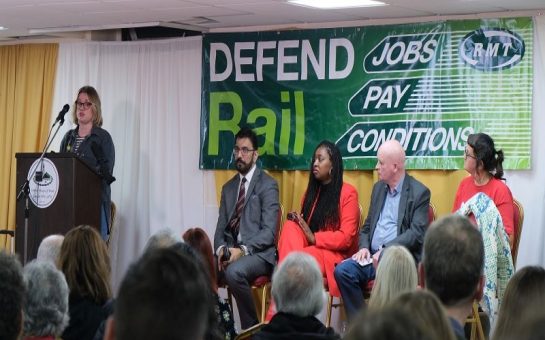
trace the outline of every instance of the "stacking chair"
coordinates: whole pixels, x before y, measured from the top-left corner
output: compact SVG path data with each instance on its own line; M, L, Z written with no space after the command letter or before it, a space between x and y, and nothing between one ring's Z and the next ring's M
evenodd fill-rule
M514 210L514 223L515 231L514 240L511 252L513 260L513 263L516 267L516 263L521 235L523 226L524 216L524 210L522 204L517 200L513 198Z

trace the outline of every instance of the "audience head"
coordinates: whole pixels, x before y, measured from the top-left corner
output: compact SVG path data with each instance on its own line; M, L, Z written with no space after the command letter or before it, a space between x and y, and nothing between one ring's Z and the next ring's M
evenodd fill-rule
M503 175L503 169L502 165L504 158L503 150L496 150L493 139L488 135L484 133L477 133L468 135L466 150L465 151L465 158L464 167L468 172L472 173L476 170L486 171L496 178L502 179Z
M351 324L350 328L347 334L343 339L348 340L370 339L375 340L389 340L393 339L400 340L437 340L428 337L419 323L414 322L411 313L404 310L398 309L393 306L388 306L378 310L363 309L357 317Z
M429 339L454 340L455 336L452 330L444 309L441 303L433 293L427 290L420 289L402 294L395 299L391 305L398 309L404 310L412 316L413 322L419 324Z
M44 261L32 261L23 268L24 279L27 289L26 299L24 307L24 329L23 334L26 336L41 337L50 336L60 336L68 324L69 320L68 305L68 300L69 290L64 275L52 263Z
M315 259L312 256L302 252L291 252L282 262L275 271L272 281L272 296L276 305L277 311L304 317L317 315L322 309L324 301L324 294L322 274Z
M72 110L72 118L74 123L78 124L78 117L77 115L78 109L88 109L84 107L80 108L77 103L86 103L88 102L92 104L90 108L93 114L93 126L102 126L103 120L101 110L101 103L99 95L97 91L94 87L90 86L83 86L78 90L77 97Z
M242 127L239 131L235 136L235 145L233 149L233 155L237 171L243 175L246 175L256 162L258 158L258 147L257 136L255 132L248 127Z
M24 296L25 296L25 286L23 280L22 269L18 260L13 256L0 251L0 339L11 340L15 340L19 338L22 329Z
M214 263L214 259L212 247L210 240L206 233L203 229L199 228L190 228L183 234L183 238L184 242L190 246L198 252L201 256L207 267L211 280L211 284L214 291L217 291L217 276Z
M520 329L518 325L524 320L531 317L541 310L545 304L545 268L538 266L527 266L516 272L508 282L499 312L496 324L495 336L500 337L503 339L508 339L512 337L517 338L517 333Z
M88 225L80 225L67 233L63 242L59 258L59 268L64 274L70 290L70 295L89 298L95 303L102 306L111 296L110 277L111 270L109 257L106 245L96 229Z
M336 145L330 141L324 140L318 144L315 150L311 161L310 168L311 173L303 203L302 216L311 216L312 220L307 222L310 226L312 231L315 232L328 225L338 226L340 218L339 215L339 204L340 196L343 184L343 166L342 157L340 151Z
M389 303L399 295L403 293L415 290L418 284L418 278L416 266L414 259L410 252L404 246L394 245L385 249L379 263L368 307L374 309L381 308Z
M145 247L145 252L161 248L165 248L170 247L182 241L179 235L172 230L168 228L163 228L165 229L161 229L152 235L148 240Z
M64 239L64 235L49 235L43 239L39 246L37 253L37 260L50 262L56 266L58 262L60 250Z
M114 331L116 340L161 339L203 339L208 322L209 315L209 306L213 304L207 280L195 258L177 249L172 247L149 250L130 267L121 284L114 314L114 318L109 321L105 339L113 339Z
M405 174L405 152L398 140L393 139L385 142L379 147L377 154L377 163L375 169L376 169L380 180L391 186L397 184L402 176Z
M423 260L420 266L421 283L425 283L425 287L435 293L446 308L461 305L470 304L475 299L480 300L482 293L484 257L484 247L482 238L480 233L466 217L454 214L439 219L431 224L426 234L424 242Z

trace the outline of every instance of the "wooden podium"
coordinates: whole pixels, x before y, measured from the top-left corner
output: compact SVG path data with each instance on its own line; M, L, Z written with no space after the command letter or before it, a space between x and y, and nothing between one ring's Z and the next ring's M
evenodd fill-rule
M93 225L100 233L100 212L102 185L101 179L93 170L71 153L50 153L45 155L45 169L42 164L38 169L45 170L41 178L32 177L28 179L31 183L30 188L29 208L27 244L27 262L36 258L38 247L43 238L52 234L64 234L76 226L83 224ZM34 164L40 157L41 153L16 153L17 166L16 181L17 195L27 179L31 175L30 170L38 166L38 163ZM23 196L16 204L15 252L19 255L21 260L24 261L25 232L25 200Z

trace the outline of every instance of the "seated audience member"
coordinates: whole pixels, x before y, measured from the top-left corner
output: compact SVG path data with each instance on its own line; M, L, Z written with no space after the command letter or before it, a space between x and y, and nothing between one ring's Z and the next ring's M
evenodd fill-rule
M56 266L57 265L60 251L64 237L63 235L49 235L42 240L39 246L37 253L37 260L50 262Z
M444 306L455 335L459 339L465 339L463 325L467 317L471 313L473 300L481 300L483 293L484 278L483 274L484 250L483 240L479 232L466 217L458 215L449 215L436 221L429 227L424 241L423 260L419 267L420 281L425 288L435 293Z
M519 325L523 320L531 318L538 311L543 310L545 303L545 269L538 266L528 266L518 270L508 283L496 323L494 334L494 339L518 339L520 329ZM540 330L545 334L545 329Z
M100 325L106 320L111 311L111 298L110 275L111 271L109 255L105 243L96 229L87 225L81 225L66 233L59 257L59 268L64 274L70 291L69 298L69 307L70 321L62 336L63 340L90 340L94 338Z
M272 281L272 294L278 312L274 316L268 325L266 325L252 338L256 340L309 339L341 339L332 329L324 326L315 316L322 310L325 296L322 274L315 259L311 256L302 252L292 252L282 262L275 271Z
M279 263L281 263L288 254L294 251L303 251L313 256L318 263L330 293L335 297L340 295L333 273L336 264L354 253L357 249L357 237L359 217L358 195L356 189L350 184L343 182L343 163L340 151L334 143L327 141L322 141L315 149L310 166L311 173L301 207L301 213L291 212L282 229L278 246Z
M418 284L418 278L416 266L414 259L410 252L404 246L391 246L386 249L377 268L377 271L369 302L369 308L374 309L379 309L386 305L398 296L406 292L412 291L416 289Z
M545 340L545 311L542 307L538 310L534 310L534 314L530 315L526 318L520 320L520 323L514 325L513 330L511 335L503 334L499 334L493 337L493 340L514 340L512 339L521 340ZM512 334L517 334L513 337Z
M104 340L113 340L185 339L198 340L203 339L208 325L209 307L212 303L208 279L200 267L201 264L192 257L173 247L153 249L147 252L130 267L121 284L113 317L109 319Z
M145 252L149 250L163 248L167 248L176 244L183 241L182 240L179 235L178 235L172 230L168 228L163 228L165 229L161 229L152 235L148 240L145 246L144 251Z
M464 169L471 175L461 181L456 194L453 209L453 211L457 211L466 202L476 194L482 192L491 198L498 209L511 246L513 245L514 225L514 213L513 198L510 190L503 181L503 172L502 163L504 159L503 151L495 149L494 142L492 138L486 134L482 133L468 135L464 159Z
M436 296L431 292L427 290L416 290L414 291L405 293L397 297L391 304L394 308L403 310L410 314L414 322L419 324L429 339L446 340L456 340L448 320L443 306Z
M68 303L69 290L64 275L50 262L36 260L26 264L23 270L24 279L27 289L24 307L24 322L23 339L40 340L55 340L55 338L60 337L69 322Z
M389 140L380 146L377 156L378 160L376 168L380 180L373 186L368 215L359 234L359 251L351 253L351 259L341 262L335 269L335 278L340 290L347 315L351 319L364 304L364 297L362 289L368 281L375 278L375 269L383 249L395 244L404 246L409 250L415 259L416 264L420 261L424 235L429 222L428 216L430 197L430 192L428 188L405 172L405 153L401 144L396 140Z
M22 330L23 316L23 307L25 291L21 265L14 256L7 254L0 250L0 339L5 340L18 340Z
M420 323L414 321L411 313L405 310L399 309L394 306L387 306L379 310L362 309L359 313L352 321L344 340L438 340L440 339L429 338Z
M215 316L216 314L218 324L225 340L235 339L236 334L232 311L230 305L226 301L219 297L218 293L217 276L215 268L212 247L210 240L204 230L200 228L192 228L183 233L183 240L200 254L204 262L209 275L215 303Z

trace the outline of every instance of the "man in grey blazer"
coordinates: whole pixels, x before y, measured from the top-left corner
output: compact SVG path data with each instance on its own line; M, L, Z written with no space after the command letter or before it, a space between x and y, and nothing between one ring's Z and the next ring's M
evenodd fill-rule
M430 192L428 188L405 172L405 153L403 148L397 140L390 140L381 145L377 154L378 161L376 167L380 180L373 187L368 215L359 234L359 251L350 258L337 265L334 272L335 278L340 290L348 317L352 318L364 304L364 298L362 290L370 279L374 279L376 267L381 253L384 248L394 244L406 247L413 255L417 264L420 260L424 235L429 222L428 212L430 199Z
M218 220L214 238L214 247L218 261L219 278L224 277L237 303L242 328L246 329L258 323L257 316L251 293L251 284L259 276L271 274L276 261L276 252L275 241L277 229L279 202L278 186L275 180L256 166L258 155L257 136L250 128L243 128L235 135L235 145L233 149L233 155L238 173L224 185L222 189Z

